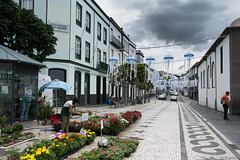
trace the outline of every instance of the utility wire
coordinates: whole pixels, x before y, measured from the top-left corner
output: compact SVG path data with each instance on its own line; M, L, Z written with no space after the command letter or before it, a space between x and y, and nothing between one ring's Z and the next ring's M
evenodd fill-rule
M173 44L164 45L156 46L145 47L135 48L138 49L147 49L162 48L168 47L179 46L186 45L200 43L210 40L214 39L223 38L227 36L220 36L218 37L208 38L200 40L190 42L186 42Z

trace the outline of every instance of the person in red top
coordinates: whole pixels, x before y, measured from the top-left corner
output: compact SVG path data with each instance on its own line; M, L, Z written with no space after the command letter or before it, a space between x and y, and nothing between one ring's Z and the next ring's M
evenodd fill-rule
M226 91L225 95L222 96L221 100L221 104L223 104L224 112L224 120L229 120L227 115L229 106L230 105L230 101L228 95L229 97L229 91Z

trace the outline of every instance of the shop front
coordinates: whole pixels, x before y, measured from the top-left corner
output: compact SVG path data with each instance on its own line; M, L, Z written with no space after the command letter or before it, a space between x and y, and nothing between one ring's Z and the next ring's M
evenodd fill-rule
M15 121L24 121L35 120L37 119L38 95L38 73L39 69L45 67L43 64L28 57L14 51L4 46L0 45L0 104L0 119L12 124Z

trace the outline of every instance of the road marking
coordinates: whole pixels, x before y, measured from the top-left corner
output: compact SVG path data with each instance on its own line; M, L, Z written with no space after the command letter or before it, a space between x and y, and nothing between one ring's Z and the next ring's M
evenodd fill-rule
M182 121L182 125L179 126L182 127L182 132L184 133L184 137L187 153L186 152L188 159L194 159L192 160L201 159L237 159L235 155L237 154L235 153L234 153L228 148L224 142L224 140L211 126L206 123L202 117L201 117L195 112L187 105L182 103L179 107L180 114L182 118L180 124ZM184 147L183 149L181 148L183 150L184 152ZM182 139L181 142L182 144Z

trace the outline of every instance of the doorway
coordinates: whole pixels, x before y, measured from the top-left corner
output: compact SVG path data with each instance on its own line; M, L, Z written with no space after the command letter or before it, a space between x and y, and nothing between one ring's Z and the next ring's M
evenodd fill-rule
M84 88L85 100L85 104L89 104L90 89L90 74L89 73L85 73L85 79Z

